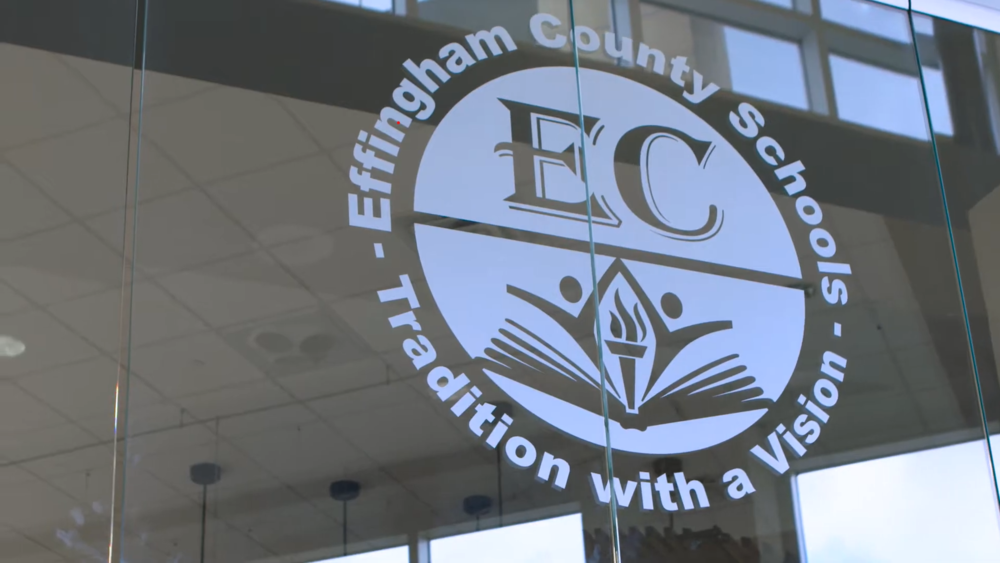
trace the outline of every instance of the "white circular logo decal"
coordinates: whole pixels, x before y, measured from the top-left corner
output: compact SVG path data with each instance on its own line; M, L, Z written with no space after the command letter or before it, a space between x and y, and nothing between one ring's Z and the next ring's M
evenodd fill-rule
M437 306L458 341L491 381L523 408L565 433L603 447L607 442L601 388L605 380L611 446L617 450L643 454L675 454L708 448L738 435L759 420L786 389L799 357L805 322L805 295L787 282L803 278L794 244L773 198L749 164L718 132L680 103L652 89L622 77L590 69L579 69L584 118L579 119L575 68L549 67L518 71L489 81L466 96L441 119L423 154L414 190L414 211L455 220L448 224L416 224L415 233L421 266Z

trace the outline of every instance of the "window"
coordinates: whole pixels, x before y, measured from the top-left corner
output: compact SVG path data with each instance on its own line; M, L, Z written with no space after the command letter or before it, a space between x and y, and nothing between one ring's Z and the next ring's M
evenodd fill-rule
M997 528L994 504L995 492L991 481L983 441L975 441L961 444L879 459L802 474L796 478L802 539L808 563L840 563L846 561L984 561L995 561L1000 548L1000 532ZM991 439L994 448L1000 446L1000 439Z
M793 0L756 0L760 2L773 5L789 9L793 8Z
M430 558L433 563L501 563L521 562L578 563L585 561L582 515L575 514L566 516L434 540L430 542Z
M928 101L929 112L934 134L953 136L953 125L942 70L924 67L923 72L924 84Z
M337 3L355 6L381 12L390 12L393 8L393 0L327 0Z
M409 563L409 548L405 546L353 555L347 555L315 562L313 563Z
M932 36L934 35L934 29L933 20L931 17L916 13L912 13L913 22L913 26L916 33L921 35Z
M834 90L839 117L843 120L901 135L922 139L928 139L922 95L918 78L832 54L830 62Z
M820 0L820 9L823 18L829 21L892 40L907 43L911 42L911 37L908 19L904 11L861 0Z
M733 91L743 94L801 109L809 109L800 47L796 43L726 26L724 33Z

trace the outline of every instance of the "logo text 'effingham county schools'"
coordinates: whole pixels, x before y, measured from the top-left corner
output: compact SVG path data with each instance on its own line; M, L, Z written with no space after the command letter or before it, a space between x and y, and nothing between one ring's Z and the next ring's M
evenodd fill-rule
M749 143L774 176L760 177L737 149L691 110L720 89L678 57L669 59L660 51L608 32L602 38L608 57L667 77L663 88L681 88L677 99L617 75L586 68L558 67L527 68L494 78L469 93L441 118L423 152L416 177L394 182L413 189L414 231L422 272L400 272L398 285L376 290L403 349L434 395L489 448L500 448L509 462L557 489L566 488L572 469L568 462L517 434L516 420L475 384L490 383L530 413L564 433L598 446L634 454L665 455L697 451L729 441L760 420L783 394L799 361L806 320L802 267L820 276L820 293L831 308L847 305L850 265L836 261L836 242L824 227L821 206L806 193L805 165L788 159L780 143L765 133L764 113L745 101L728 114L735 143ZM427 120L437 111L433 94L469 67L518 49L506 29L497 26L441 48L438 59L402 63L406 74L371 131L358 133L348 204L349 224L376 233L374 260L392 260L383 242L394 236L391 216L395 163L412 120ZM789 453L800 458L818 438L836 403L848 360L832 350L820 355L811 396L798 395L799 414L749 450L751 457L778 475L789 471ZM597 502L671 511L709 506L704 485L680 472L655 476L640 471L635 481L589 474ZM421 325L418 310L431 297L471 362L460 374L437 362L437 350ZM530 19L530 31L540 47L562 49L571 43L586 53L600 50L601 35L580 25L568 36L557 17L539 13ZM794 203L797 217L806 227L813 256L800 260L785 222L765 184L779 187ZM731 500L755 492L746 470L736 466L721 477ZM440 225L439 218L491 227L473 232ZM426 280L431 295L417 294L411 273ZM827 331L836 342L843 334L837 321ZM585 93L582 114L575 88Z

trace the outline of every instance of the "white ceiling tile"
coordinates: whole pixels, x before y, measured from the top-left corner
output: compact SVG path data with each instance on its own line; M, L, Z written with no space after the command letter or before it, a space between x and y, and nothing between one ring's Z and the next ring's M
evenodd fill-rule
M0 113L0 147L8 147L79 128L112 116L116 112L94 91L92 86L70 69L54 53L2 43L0 47L0 75L5 77L0 88L0 107L18 109Z
M308 402L308 405L323 417L329 420L335 420L377 410L387 410L396 405L401 405L426 402L424 398L419 395L412 387L401 381L382 385L378 385Z
M129 464L144 464L146 458L152 455L193 448L218 442L218 438L206 424L194 423L180 426L176 424L170 427L154 431L150 431L135 435L129 428L128 460Z
M60 55L63 60L82 74L101 94L104 98L114 105L117 110L124 113L130 111L132 96L132 67L66 55ZM212 84L201 81L147 70L143 78L143 106L147 108L169 100L188 95L213 87Z
M468 367L474 361L456 338L448 336L432 340L436 356L434 365L447 365L457 373L467 369L478 369L474 366ZM402 339L397 346L385 352L380 354L380 358L388 366L390 378L407 380L420 377L412 359L407 355L402 346Z
M929 341L917 346L898 348L892 351L900 367L901 372L908 388L914 391L936 389L943 393L951 394L951 384L948 374L944 369L934 344Z
M442 417L452 415L447 411L435 412L432 407L422 401L381 407L374 407L347 417L332 419L332 423L347 439L363 448L364 452L383 465L410 459L419 459L467 448L468 443L455 427L451 425Z
M25 299L5 283L0 282L0 314L7 314L31 308L32 304Z
M3 546L3 550L0 554L0 562L5 563L65 563L65 559L51 550L12 530L0 529L0 546Z
M132 367L152 386L172 398L187 396L242 383L247 383L261 380L263 376L253 365L230 348L223 340L213 333L206 333L134 349L132 353Z
M25 237L3 245L0 249L0 277L16 290L33 301L43 304L48 304L121 286L122 259L92 235L75 223L67 226ZM119 224L117 233L122 234L123 226Z
M279 378L314 371L334 372L340 366L363 359L371 353L366 346L325 307L319 306L294 311L288 314L240 324L226 329L222 336L235 350L250 361L269 377Z
M890 239L885 241L862 245L850 249L844 260L851 264L854 275L851 281L860 286L867 298L885 305L916 310L918 306L909 282L909 277L906 272L894 244Z
M837 405L831 413L831 420L824 432L825 445L833 451L849 447L855 449L867 446L877 446L919 437L927 433L912 397L908 394L879 393L856 397L852 401Z
M0 455L14 461L34 459L92 446L99 442L96 438L77 425L69 423L11 434L7 433L0 433Z
M114 452L111 446L107 444L99 444L93 446L61 454L50 456L24 463L23 467L36 475L44 478L54 476L79 473L87 470L109 468L113 465Z
M125 502L124 511L125 519L131 524L127 527L133 530L143 530L147 523L143 521L143 516L151 512L158 513L190 508L193 504L190 498L169 486L137 464L133 464L128 470L127 477L125 481Z
M213 442L191 447L144 455L136 466L161 480L165 484L186 494L200 494L202 488L190 480L190 467L195 464L209 462L218 464L222 470L222 483L229 487L262 479L267 475L259 465L228 443L224 442Z
M242 499L228 502L222 499L219 506L227 516L227 520L239 529L244 530L258 542L276 553L306 554L313 550L331 545L331 530L337 529L337 523L310 504L303 502L278 482L273 480L269 482L253 483L254 488L244 492Z
M220 421L219 432L224 437L234 439L273 431L284 428L292 428L312 422L319 422L316 414L301 405L296 404L271 408L246 414L229 417Z
M133 346L141 346L169 338L200 331L206 327L203 322L182 307L170 296L159 287L151 283L136 283L133 290L131 328L131 341Z
M21 529L42 526L48 526L50 531L64 518L69 518L69 511L77 505L75 500L44 482L35 478L21 482L15 487L4 487L4 502L0 504L0 523Z
M227 526L219 525L217 530L211 533L206 542L206 552L214 555L213 559L219 563L259 561L272 557L273 554L257 543L240 530Z
M262 252L214 264L198 269L165 276L159 280L162 285L182 302L215 327L219 327L275 315L316 304L316 299L272 259Z
M917 409L930 432L941 433L959 430L967 428L968 423L956 399L954 391L949 387L939 387L938 389L914 391L912 397Z
M8 165L0 163L0 197L6 204L0 207L0 239L8 239L32 232L44 230L69 221L69 216L57 207L41 193Z
M86 469L72 473L66 473L47 477L46 480L56 488L81 502L80 510L75 512L75 517L83 521L82 525L86 524L88 520L92 522L96 520L103 523L107 521L107 515L94 514L93 503L98 502L110 505L114 480L112 473L113 465L113 460L109 454L103 466Z
M56 55L62 62L76 71L97 90L99 94L119 112L126 113L130 112L130 104L132 93L132 82L133 68L129 65L122 65L86 58L60 54Z
M376 134L386 140L386 136L379 133L373 128L376 119L373 115L366 123L352 129L342 127L329 130L326 134L336 138L344 138L347 142L339 147L330 149L329 153L335 165L343 171L346 177L352 167L357 166L354 154L360 130ZM409 146L426 146L436 127L414 122L406 132L405 142ZM392 158L396 169L409 170L418 170L423 155L422 151L401 150L398 156ZM391 177L386 177L387 181L391 181Z
M235 386L178 399L178 404L199 419L206 420L289 403L294 400L289 394L273 383L265 380Z
M389 317L406 312L409 308L405 301L384 304L379 301L377 291L369 291L358 296L337 301L331 304L331 308L376 351L383 352L400 349L404 339L412 337L413 331L409 326L393 328L388 321ZM451 336L451 332L441 315L429 308L416 310L415 314L421 328L421 333L434 342L443 341ZM430 300L430 293L425 282L410 276L418 298Z
M128 337L132 346L141 346L169 338L202 331L207 327L196 317L182 307L162 289L149 282L137 282L133 288L131 304L131 333ZM49 308L50 312L85 337L110 353L117 355L120 345L122 294L117 289L54 305Z
M163 273L197 265L216 261L252 250L252 241L238 226L231 221L200 191L190 190L140 204L136 220L136 262L140 268L150 273ZM122 212L113 212L91 220L89 224L110 244L117 248L122 248Z
M359 131L365 130L371 133L376 131L372 128L379 118L377 114L336 106L332 106L290 98L280 97L279 99L296 117L318 141L324 149L330 150L357 143Z
M875 213L824 203L822 211L832 219L832 224L837 227L836 239L838 246L850 247L873 243L890 241L891 239L884 217Z
M399 239L389 236L372 239L359 229L347 228L335 232L275 247L271 250L280 262L285 264L321 298L333 302L361 294L375 294L377 290L400 286L399 275L407 272L412 280L420 280L421 267L415 253L404 245ZM376 239L383 244L385 259L376 259L373 243Z
M13 384L9 383L0 384L0 435L10 435L64 424L66 420L55 411L34 398Z
M71 418L105 415L112 419L114 413L118 367L117 363L105 357L98 357L93 359L29 375L19 380L18 385L42 401Z
M129 124L126 119L114 119L85 129L10 151L7 156L10 162L69 211L80 218L124 207L126 183L128 178ZM167 161L154 145L143 144L140 155L139 197L143 200L175 191L189 186L189 182L178 169Z
M100 415L82 418L74 422L81 428L97 439L103 442L108 442L114 439L115 435L115 422L113 414L111 415Z
M235 440L235 444L282 481L289 483L300 481L307 478L340 474L366 466L370 463L365 456L342 438L324 422L311 422L293 427L284 427L268 432L243 437Z
M122 432L126 432L130 437L147 435L190 425L195 420L190 414L184 413L180 407L164 399L157 399L146 404L130 404L127 413L127 418L120 421ZM115 432L115 424L114 413L83 417L77 420L78 424L102 440L110 440L114 438ZM143 383L144 388L149 389L149 397L159 397L155 392ZM131 379L137 379L134 374Z
M204 182L253 170L278 162L315 152L319 149L307 137L287 111L271 97L263 94L225 87L211 90L182 100L161 105L149 110L144 117L144 134L150 137L186 171L198 181Z
M25 343L25 352L17 357L0 358L0 378L7 378L99 356L99 351L62 326L46 313L36 311L0 316L0 334L11 336Z
M287 389L297 398L303 400L351 391L360 388L389 383L390 377L385 364L380 358L375 357L340 365L329 369L317 370L281 377L280 382L283 387Z
M116 354L121 347L121 325L122 292L117 289L55 304L48 308L50 313L89 341L95 344L107 353Z
M918 346L934 346L924 316L919 310L901 309L888 306L880 306L874 311L887 343L892 350L903 349Z
M118 364L112 360L105 357L98 357L90 360L63 366L25 376L17 381L19 386L73 420L101 416L106 416L108 421L113 421L118 377ZM137 407L154 403L160 400L159 396L144 383L135 377L129 384L129 407Z
M325 155L318 155L273 167L215 185L207 190L263 244L272 245L298 239L312 237L347 225L347 214L332 212L347 204L344 192L335 188L347 182L344 176Z

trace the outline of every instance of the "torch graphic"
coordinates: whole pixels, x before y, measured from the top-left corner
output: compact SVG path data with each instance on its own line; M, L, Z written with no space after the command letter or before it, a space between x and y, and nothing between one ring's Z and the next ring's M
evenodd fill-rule
M616 289L614 297L614 310L609 310L611 320L609 325L612 339L604 338L609 351L618 358L624 390L626 412L630 414L638 414L639 401L641 401L645 391L639 392L636 377L636 362L644 356L649 346L642 343L647 335L647 328L640 311L640 306L638 302L633 306L633 310L629 311L622 301L619 291Z

